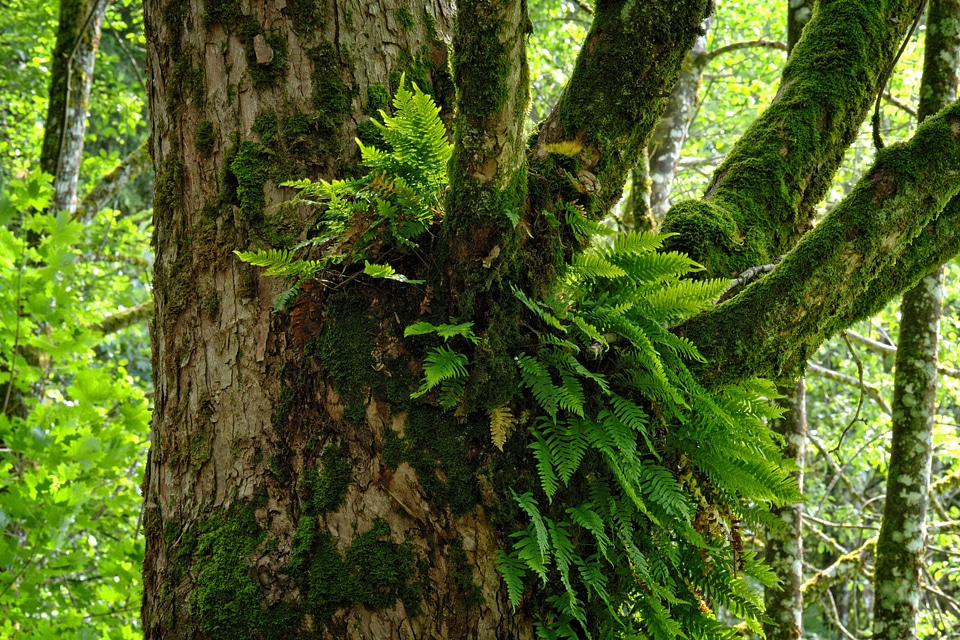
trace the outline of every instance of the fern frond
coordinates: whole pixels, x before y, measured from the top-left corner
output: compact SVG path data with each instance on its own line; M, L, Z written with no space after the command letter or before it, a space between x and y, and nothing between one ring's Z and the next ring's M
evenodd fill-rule
M392 152L384 153L372 147L365 146L358 140L364 165L381 170L391 175L402 177L413 185L438 187L446 180L446 164L452 152L452 146L447 139L445 127L439 117L440 110L429 95L422 92L415 83L411 83L412 90L408 88L403 75L393 100L395 115L391 117L381 110L382 124L373 119L383 139Z
M368 261L365 261L364 273L374 278L383 279L383 278L413 284L423 284L424 280L413 280L402 274L396 272L393 267L389 265L373 264Z
M597 544L597 548L605 559L609 559L608 553L611 543L610 539L606 533L606 526L604 521L600 514L593 510L593 504L590 502L585 502L568 508L567 507L566 512L574 523L590 532Z
M437 325L424 321L420 321L405 328L404 333L404 337L436 333L446 341L455 336L460 336L465 338L474 344L478 343L480 339L472 330L473 322L468 322L455 325L451 324L443 324Z
M553 383L550 373L544 365L535 358L522 353L515 358L519 367L523 384L532 391L535 399L551 418L556 418L559 399L557 387Z
M439 384L444 380L453 378L464 377L468 375L466 368L469 362L466 356L444 345L431 349L424 360L424 382L418 390L411 395L412 399L420 397Z
M561 481L566 484L578 469L589 445L589 438L583 427L585 422L578 420L572 419L559 421L553 423L543 420L539 426L542 430L551 455L551 460Z
M526 572L526 564L516 556L510 555L499 549L496 551L497 567L503 577L504 581L507 586L509 600L514 611L522 598L523 582Z
M324 261L306 260L294 258L292 250L284 250L272 249L266 250L260 249L255 252L237 251L232 252L242 261L260 267L266 267L263 276L279 276L312 277L326 266Z
M650 309L655 312L657 316L649 316L654 319L671 323L681 321L706 309L712 307L727 288L728 281L717 279L709 280L683 280L665 285L649 293L645 297Z
M546 304L536 301L527 296L523 291L511 284L511 289L515 297L537 316L539 317L548 325L562 331L566 330L560 319L556 316Z
M490 414L490 425L491 439L494 445L501 451L503 451L503 446L516 424L516 420L513 416L509 406L503 405L492 410Z
M530 443L529 448L533 451L537 464L537 471L541 482L541 486L549 501L551 501L559 487L560 482L554 470L555 466L549 446L545 439L538 431L534 431L534 441Z
M632 231L628 233L619 235L614 238L612 249L607 255L636 254L648 253L660 248L664 240L674 234L659 234L648 231Z
M623 268L612 263L598 253L594 252L584 252L577 255L574 259L571 265L571 275L578 278L588 278L592 279L599 278L619 278L627 275L627 273Z

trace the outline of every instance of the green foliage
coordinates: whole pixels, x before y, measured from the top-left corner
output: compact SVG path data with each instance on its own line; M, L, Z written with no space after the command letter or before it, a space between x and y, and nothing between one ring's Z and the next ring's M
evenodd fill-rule
M0 637L137 638L143 535L137 535L141 501L138 488L146 455L149 407L143 393L149 382L149 355L145 353L145 330L105 335L95 328L119 308L133 307L145 298L141 280L146 275L135 261L123 257L140 255L150 229L134 216L121 217L117 211L101 211L90 227L82 227L65 213L43 213L50 200L49 176L20 167L16 177L0 187L0 289L0 533ZM106 239L102 230L112 226L115 231Z
M420 388L411 394L411 398L419 398L440 384L440 406L447 409L455 407L460 401L468 373L466 368L469 363L467 356L444 345L431 348L424 359L424 380ZM433 325L425 320L406 327L404 337L432 334L436 332L445 342L454 337L461 337L474 344L480 341L472 330L473 322L468 322L455 325L449 324Z
M716 619L717 605L758 629L762 603L744 576L767 579L751 554L738 551L739 521L756 519L762 506L797 499L797 487L782 468L778 447L765 424L780 413L769 401L778 396L772 384L760 380L712 392L701 387L686 368L685 361L702 359L693 344L669 331L669 326L713 304L726 287L725 281L682 279L699 267L681 254L656 252L664 237L635 232L587 251L572 262L558 289L542 302L514 292L541 324L539 350L516 356L522 382L542 413L530 422L530 445L546 506L532 492L512 496L529 521L497 559L513 605L518 606L530 575L549 586L555 621L538 626L541 638L590 637L590 630L605 629L611 634L645 633L652 638L721 638L730 634Z
M264 275L284 275L303 280L315 277L324 283L333 277L332 271L338 267L341 275L352 265L365 263L364 273L376 278L388 278L404 282L419 283L395 272L389 265L373 263L369 260L393 248L416 249L417 238L442 216L442 195L446 182L446 164L452 150L436 104L413 83L411 91L402 81L393 99L394 117L382 112L383 124L372 120L378 128L386 150L357 141L361 151L362 164L373 170L363 178L314 182L307 179L282 183L299 189L299 193L287 206L303 204L325 207L316 226L316 235L293 249L288 248L234 252L241 260L267 269ZM306 250L312 258L298 258L298 250Z

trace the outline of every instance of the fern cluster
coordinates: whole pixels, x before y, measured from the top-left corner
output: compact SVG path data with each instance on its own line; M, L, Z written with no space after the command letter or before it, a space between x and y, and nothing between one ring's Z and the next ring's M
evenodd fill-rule
M665 236L633 232L577 254L550 295L537 300L514 288L513 295L530 311L534 346L514 355L522 386L513 402L493 408L489 414L492 443L500 450L523 426L539 484L535 491L511 492L523 520L508 549L498 552L498 562L513 606L519 606L532 583L544 583L552 610L536 627L540 638L733 638L734 632L716 619L719 606L758 630L763 606L750 581L771 584L772 574L741 546L741 525L775 524L766 507L798 498L797 487L787 474L766 421L779 415L770 402L776 395L773 385L760 380L718 390L703 389L685 363L703 360L693 343L671 332L668 327L712 305L727 286L724 281L684 279L700 267L683 254L658 251ZM361 146L363 162L372 171L360 179L292 183L301 190L295 202L324 206L309 257L298 257L297 249L238 253L241 259L267 268L267 274L311 279L335 267L363 264L368 276L409 281L387 264L370 263L391 247L410 248L440 215L450 147L435 104L415 86L409 91L402 84L394 100L395 116L383 115L382 136L390 150ZM424 380L412 397L461 412L472 347L480 341L471 322L444 324L418 322L406 328L405 336L435 335L440 341L424 351ZM565 202L541 213L555 226L565 225L586 247L603 231L578 204Z
M234 251L241 260L267 269L265 275L293 276L299 280L317 277L324 271L367 262L365 274L407 281L407 277L395 273L389 265L370 264L367 258L376 258L392 247L416 248L416 239L442 218L443 191L447 183L446 164L452 151L437 105L414 84L408 90L403 77L393 100L394 116L381 112L382 123L374 120L388 149L366 146L358 140L363 166L372 170L361 178L316 182L306 179L281 184L298 189L298 195L284 206L314 205L322 209L314 236L292 249L261 249L252 252ZM295 288L283 298L288 300L295 292ZM308 258L297 257L304 252L310 254Z
M528 425L542 493L539 501L532 492L512 496L530 522L515 534L511 549L499 552L499 565L515 607L530 579L556 584L551 601L555 615L537 626L541 638L583 638L599 629L600 637L648 637L657 639L734 637L733 632L715 619L719 605L759 631L762 603L748 580L769 584L772 574L740 545L740 521L756 524L768 520L766 504L797 499L797 488L781 467L779 450L764 422L778 415L768 400L776 396L772 383L757 381L715 392L702 388L688 371L685 362L702 359L693 343L670 332L667 327L713 304L726 282L682 279L698 266L682 254L656 252L665 237L635 232L615 239L610 246L588 250L575 257L560 287L546 300L532 300L517 289L515 294L542 323L538 352L516 357L523 383L543 412Z

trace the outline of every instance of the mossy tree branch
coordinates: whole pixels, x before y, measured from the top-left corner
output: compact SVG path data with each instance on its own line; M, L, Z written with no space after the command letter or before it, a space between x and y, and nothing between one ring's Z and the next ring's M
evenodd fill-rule
M83 199L73 215L73 219L82 222L88 222L113 199L117 196L121 188L150 168L152 162L150 158L146 140L112 169L106 172Z
M499 269L492 267L508 260L517 247L516 234L510 215L518 215L526 194L526 173L524 167L523 123L528 105L529 82L525 48L530 26L525 3L521 0L497 0L493 2L466 0L458 5L452 48L452 65L457 94L456 118L454 124L454 151L449 165L450 185L444 229L444 238L451 289L460 293L459 306L462 313L469 314L476 293L489 287Z
M955 103L936 116L928 119L909 142L889 147L878 154L876 164L847 197L813 231L809 232L769 275L746 288L741 294L677 328L697 344L708 361L698 369L706 383L732 382L756 375L779 378L798 370L824 339L848 326L865 309L874 309L906 289L954 254L944 249L947 239L931 239L930 226L960 226L960 206L944 207L960 190L960 104ZM914 257L910 279L905 276L898 258L909 253ZM941 249L940 253L926 250L931 241ZM890 280L898 276L900 287L891 286Z
M668 211L663 230L679 233L670 242L670 248L683 250L707 268L707 275L726 277L787 252L811 226L817 204L823 199L845 151L855 137L874 100L922 1L918 0L840 0L820 4L787 62L775 102L750 126L717 171L702 201L681 203Z
M648 2L598 1L592 25L579 55L573 72L554 110L544 123L532 150L533 163L546 161L554 144L570 143L579 165L576 170L590 172L588 189L598 197L594 213L600 216L618 201L629 172L646 146L647 139L659 120L686 55L701 32L701 23L711 8L708 0L685 0Z

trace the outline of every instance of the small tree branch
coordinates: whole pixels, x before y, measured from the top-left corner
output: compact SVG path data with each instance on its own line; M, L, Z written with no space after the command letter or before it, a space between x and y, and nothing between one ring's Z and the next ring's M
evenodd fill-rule
M134 307L110 315L104 318L99 322L91 326L91 328L104 334L111 334L126 328L130 326L144 322L152 318L154 311L154 302L152 297L151 299Z
M960 106L956 102L936 116L927 119L909 142L889 147L879 154L874 166L849 195L826 216L771 273L747 287L736 297L694 318L676 329L699 345L707 362L696 366L706 382L732 382L758 375L777 378L794 373L825 339L852 324L865 310L873 310L909 287L958 251L946 252L947 244L960 245L960 229L950 239L937 239L940 251L928 252L924 243L931 242L931 224L960 227L960 202L948 202L960 189ZM922 245L909 267L913 279L903 278L904 258L917 244Z
M782 42L763 39L756 39L754 40L744 41L728 44L706 53L706 57L711 61L717 57L735 51L747 48L770 48L787 52L788 48L786 43Z
M866 572L866 564L873 556L877 540L875 536L865 542L859 547L841 556L826 568L815 573L806 580L801 588L806 606L815 601L827 592L832 585L845 580L850 576L859 572Z
M882 76L891 64L911 20L921 0L904 0L880 7L846 2L821 3L787 62L776 99L736 143L717 171L702 201L676 204L666 215L662 229L678 233L667 241L668 248L681 250L706 267L705 277L728 277L753 265L770 263L773 257L788 252L811 226L819 204L825 196L846 149L855 137L881 87ZM845 45L850 27L864 33L864 39L857 48Z
M866 395L875 401L883 412L888 415L893 415L888 403L887 403L879 386L865 382L862 383L858 378L829 369L820 366L812 362L808 362L806 372L809 375L814 375L839 382L854 387L861 389Z
M86 222L90 220L110 202L128 182L134 179L151 167L151 161L148 152L146 140L115 167L103 175L100 180L88 193L83 199L72 216L75 221Z

